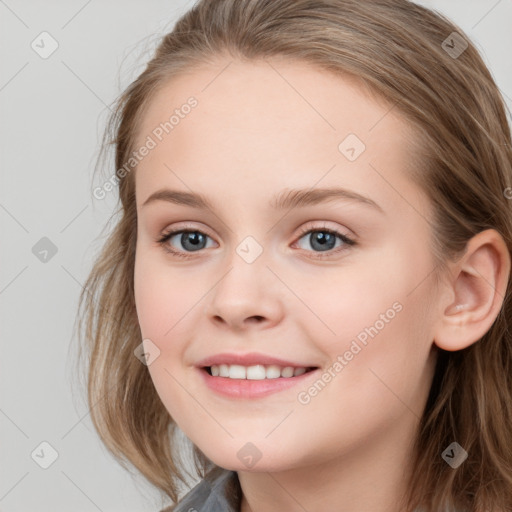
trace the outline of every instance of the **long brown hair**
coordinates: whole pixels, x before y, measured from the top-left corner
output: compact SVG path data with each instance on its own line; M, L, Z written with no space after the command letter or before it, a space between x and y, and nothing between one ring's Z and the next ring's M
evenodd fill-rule
M125 167L132 155L140 121L155 92L175 75L224 55L246 60L280 57L303 61L324 70L355 78L404 117L418 137L417 160L410 177L427 193L434 207L432 250L441 272L449 260L461 254L470 238L489 227L499 231L512 255L512 161L511 133L502 96L477 50L461 29L439 14L405 0L201 0L178 20L171 32L165 35L144 71L120 96L105 132L103 148L114 145L120 203L117 221L94 265L79 300L80 339L87 354L88 400L94 425L107 448L126 467L126 460L173 500L177 502L179 481L186 482L174 436L176 425L158 397L146 367L134 356L134 350L142 341L135 308L133 281L137 221L134 171ZM512 332L509 324L512 314L511 275L501 311L489 331L476 343L458 352L439 351L435 374L416 440L408 499L410 509L420 506L427 512L438 512L449 506L472 512L512 510ZM455 470L443 461L440 453L455 440L469 453L469 458ZM216 466L194 446L194 460L198 478Z

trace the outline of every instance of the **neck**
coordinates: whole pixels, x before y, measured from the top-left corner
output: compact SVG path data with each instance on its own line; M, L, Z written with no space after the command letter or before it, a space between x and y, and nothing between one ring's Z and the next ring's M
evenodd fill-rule
M412 443L417 426L417 419L407 411L402 418L403 428L391 428L392 432L385 436L381 432L370 439L361 440L357 447L352 447L350 453L332 453L332 457L325 460L330 454L324 454L323 462L279 471L249 472L239 470L238 475L243 495L240 512L276 512L284 510L298 512L324 510L335 510L339 512L407 512L404 507L399 505L406 492L406 483L411 469L409 463L412 451Z

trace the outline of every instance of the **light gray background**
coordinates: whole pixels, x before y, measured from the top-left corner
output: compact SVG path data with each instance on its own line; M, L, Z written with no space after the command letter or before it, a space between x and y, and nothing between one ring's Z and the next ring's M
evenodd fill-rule
M192 1L81 0L33 2L18 0L0 0L0 149L0 218L2 233L0 276L0 295L2 330L0 368L0 512L47 511L157 512L164 504L155 490L140 477L130 475L119 466L101 444L93 428L85 401L73 385L73 352L77 342L72 336L79 292L101 243L96 239L115 206L117 197L113 192L103 200L94 200L92 174L110 104L143 68L160 36L171 29L177 17L192 5ZM512 2L508 0L438 0L418 2L444 13L461 26L476 44L497 81L510 110L512 106ZM42 59L30 46L42 31L48 31L60 46L48 59ZM42 469L30 456L43 440L53 445L59 456L48 469ZM36 258L31 249L43 236L51 239L58 252L45 263Z

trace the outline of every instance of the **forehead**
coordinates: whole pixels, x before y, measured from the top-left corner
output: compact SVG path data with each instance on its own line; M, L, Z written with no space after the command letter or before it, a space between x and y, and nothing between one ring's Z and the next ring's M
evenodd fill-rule
M356 130L363 139L386 117L396 131L404 128L402 120L392 112L392 104L372 93L362 80L348 75L335 74L304 62L279 58L243 62L227 58L218 57L216 61L189 69L163 83L153 96L141 122L140 133L148 133L160 123L168 119L175 109L179 110L191 96L199 102L189 123L178 123L185 126L193 124L199 116L202 124L215 117L219 132L225 131L226 125L244 128L242 135L254 130L263 137L262 128L280 127L284 126L296 136L320 132L338 137L349 129ZM173 136L183 131L183 127L176 124L173 128ZM298 126L293 124L298 117L303 122Z
M411 164L411 153L415 142L410 127L390 104L368 93L358 81L319 69L306 63L276 59L266 61L242 62L227 58L183 73L164 84L152 99L139 127L138 146L151 136L156 145L138 165L136 176L137 197L139 204L159 186L173 185L205 192L215 186L222 195L222 190L234 192L236 183L246 191L267 196L269 188L280 190L288 186L306 187L335 185L351 187L367 194L380 196L387 203L398 199L397 188L414 195L419 193L407 179L406 170ZM386 178L395 184L395 190L385 184ZM184 108L190 101L193 97L196 106Z

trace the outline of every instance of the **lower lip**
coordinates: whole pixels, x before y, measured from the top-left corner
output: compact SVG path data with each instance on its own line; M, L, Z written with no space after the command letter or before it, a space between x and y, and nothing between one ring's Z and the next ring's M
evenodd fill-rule
M209 374L207 370L203 368L198 369L207 386L212 390L222 395L234 398L250 399L261 398L280 391L283 391L297 385L302 384L311 376L317 373L318 369L307 372L295 377L285 378L281 377L273 379L254 380L246 379L233 379L225 377L215 377Z

